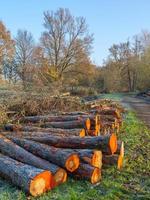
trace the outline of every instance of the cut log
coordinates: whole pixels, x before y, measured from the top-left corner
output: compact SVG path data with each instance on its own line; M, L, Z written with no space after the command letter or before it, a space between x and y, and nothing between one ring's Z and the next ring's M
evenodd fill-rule
M47 122L41 125L41 127L46 128L56 128L69 129L80 128L84 128L88 130L90 129L90 119L85 119L87 120L82 119L80 120L72 121L62 122L64 121L60 122Z
M82 163L80 163L79 168L72 173L72 175L78 179L84 179L88 180L93 184L94 184L98 183L101 179L101 169L97 168L94 167L88 164Z
M82 163L83 162L84 162L88 164L93 166L94 167L100 168L101 170L102 162L102 152L98 150L82 149L73 149L79 156L79 157Z
M71 129L67 130L69 129L49 128L43 128L31 126L24 126L12 124L7 124L4 126L4 130L6 131L25 132L36 132L41 134L42 136L42 132L47 133L45 134L64 135L68 136L73 135L83 137L87 134L86 133L85 129L80 128L78 129ZM7 133L6 134L7 136ZM24 134L25 136L25 133ZM30 136L30 133L29 134ZM34 133L33 134L34 136Z
M61 129L64 131L49 132L45 132L41 131L42 132L37 131L31 132L24 131L22 132L18 131L8 132L1 132L2 135L7 136L15 136L19 137L34 136L38 136L43 137L43 136L45 137L50 135L55 136L65 137L76 136L84 137L86 134L86 133L85 129L79 129L79 132L76 132L76 129L74 130L67 129L69 130L63 129L65 130Z
M43 169L36 168L32 166L25 164L24 164L4 155L0 154L0 176L10 181L16 186L17 186L22 189L27 193L32 195L33 196L37 196L42 194L48 190L51 189L51 184L50 186L51 180L51 176L52 178L51 172L42 170Z
M98 133L100 133L96 130L89 130L88 132L87 130L87 135L90 136L98 136Z
M90 110L90 114L91 113L102 115L112 115L119 119L121 118L121 115L119 110L115 108L104 109L100 108L101 109L94 109Z
M73 111L75 112L63 112L60 114L65 115L72 115L70 116L75 115L73 116L78 115L89 115L89 113L87 112L77 111Z
M65 170L45 160L38 157L27 151L21 147L12 142L12 141L1 135L0 136L0 152L10 157L23 163L25 163L36 167L39 168L46 170L49 170L53 175L54 179L55 180L51 179L51 187L55 187L55 186L60 184L66 181L67 177L67 174ZM57 181L58 180L60 181Z
M123 158L124 156L124 142L122 141L118 141L117 144L117 149L115 153L116 154L118 154L122 156Z
M102 114L104 115L100 115L100 117L101 121L108 122L114 122L116 118L115 117L114 115L108 115Z
M118 169L121 169L123 165L123 156L115 154L111 155L103 155L102 158L102 162L104 166L107 165L113 165L117 166Z
M113 154L117 149L117 139L116 135L112 133L111 135L100 136L90 137L81 138L79 137L59 137L55 136L39 137L26 137L26 139L30 139L38 142L53 146L61 148L65 148L82 149L97 149L102 151L102 153L111 154Z
M67 169L68 171L72 172L78 168L79 164L79 159L78 155L71 150L66 149L62 149L53 147L43 144L38 143L33 141L25 140L26 139L13 138L12 140L17 144L22 147L34 154L57 165Z
M25 123L29 122L33 123L44 122L55 122L70 121L79 120L80 118L80 116L76 115L78 116L72 116L68 115L70 116L65 115L67 116L61 115L57 116L47 115L45 116L27 116L23 117L20 121Z

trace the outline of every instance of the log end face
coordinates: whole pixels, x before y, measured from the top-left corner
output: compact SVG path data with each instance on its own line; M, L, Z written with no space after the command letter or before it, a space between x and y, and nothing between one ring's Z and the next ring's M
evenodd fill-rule
M120 155L119 155L117 164L117 168L120 170L123 166L123 157Z
M66 162L65 166L68 171L72 172L76 170L79 166L80 162L79 158L77 154L73 154L70 156L69 157L66 161Z
M117 138L115 134L113 132L110 136L109 143L110 150L113 155L117 150Z
M94 168L91 178L91 183L94 184L95 184L101 180L101 170L98 168Z
M121 114L118 108L117 110L116 108L115 113L117 118L120 119L121 118Z
M97 124L96 127L96 131L95 129L96 135L97 136L98 136L100 132L100 124Z
M122 141L121 143L120 156L124 157L124 150L125 152L124 147L124 142Z
M91 124L89 117L87 120L86 118L86 122L85 122L87 130L90 130Z
M30 188L29 190L31 195L35 197L36 196L38 196L49 190L53 187L53 178L51 172L47 171L45 171L41 173L33 178L33 180L31 180L30 184Z
M82 129L79 134L79 136L82 137L80 138L85 137L86 133L85 134L85 129Z
M54 176L54 180L55 184L54 182L54 187L55 187L65 182L66 182L67 178L67 173L64 169L60 168L55 174Z
M93 155L92 160L91 162L92 166L99 168L101 168L102 164L102 152L97 150L95 150Z
M100 125L100 120L101 122L100 118L100 115L98 114L96 114L95 119L95 123L96 125Z

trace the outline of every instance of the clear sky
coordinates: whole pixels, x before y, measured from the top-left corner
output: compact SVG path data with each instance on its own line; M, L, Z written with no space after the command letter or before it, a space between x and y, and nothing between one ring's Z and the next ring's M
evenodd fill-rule
M150 30L150 0L0 0L0 18L11 32L14 37L18 29L25 29L29 30L37 41L40 36L43 30L43 12L49 10L55 10L60 7L69 8L72 14L76 16L84 16L86 19L91 33L94 33L94 45L92 57L93 61L98 65L102 63L104 58L106 58L108 54L108 49L113 43L117 43L122 42L136 34L140 33L141 30Z

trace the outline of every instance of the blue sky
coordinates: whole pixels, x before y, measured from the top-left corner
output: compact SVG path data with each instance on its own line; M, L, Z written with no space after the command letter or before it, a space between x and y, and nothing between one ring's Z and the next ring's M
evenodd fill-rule
M18 29L25 29L29 30L37 41L40 36L43 30L43 12L49 10L55 10L60 7L69 8L72 14L76 16L84 16L89 26L89 31L94 34L94 45L92 57L93 61L97 64L100 65L107 56L108 54L108 49L113 43L117 43L122 42L136 34L140 33L141 30L150 30L150 0L0 0L0 20L2 20L11 32L14 37Z

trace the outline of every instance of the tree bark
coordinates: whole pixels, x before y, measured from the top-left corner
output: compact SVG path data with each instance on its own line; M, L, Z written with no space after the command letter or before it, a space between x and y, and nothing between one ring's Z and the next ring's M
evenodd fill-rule
M103 165L105 166L109 165L107 166L112 165L118 166L116 167L119 169L121 169L123 165L123 157L120 155L114 154L112 155L103 155L102 160Z
M0 136L0 152L10 157L23 163L25 163L36 167L41 169L48 170L53 174L54 180L56 182L52 182L52 187L53 187L66 181L67 175L66 171L58 166L43 159L42 159L27 151L23 148L17 145L13 142L5 137L1 135ZM58 181L60 182L57 182L58 176L59 178L61 174L62 176L61 180Z
M79 156L79 157L81 161L81 162L86 163L94 167L100 168L101 170L102 162L102 152L98 150L82 149L73 149Z
M71 115L67 116L63 115L55 116L48 115L46 116L27 116L23 117L20 121L25 123L29 122L33 123L44 122L56 122L69 121L80 120L81 118L79 115L75 116L69 116Z
M124 150L125 152L124 147L124 142L122 141L117 141L117 149L115 153L116 154L118 154L122 156L123 158L124 156Z
M101 170L98 168L96 168L88 164L82 163L80 163L79 168L72 173L73 177L76 177L78 179L85 179L89 181L93 184L95 184L101 180Z
M33 196L37 196L42 194L48 190L51 189L51 184L50 186L51 180L51 174L49 171L45 171L41 169L25 164L24 164L4 155L0 154L0 176L6 179L6 180L10 180L15 186L17 186L22 189L27 193L32 195ZM38 186L39 184L40 186L40 187Z
M100 136L92 137L87 137L83 138L77 137L59 137L55 136L39 137L26 137L26 139L32 140L49 145L50 145L61 148L86 149L96 149L100 150L104 153L109 154L113 154L117 149L117 139L115 134L111 134L111 135Z
M77 154L72 150L70 149L62 149L54 147L49 146L44 144L41 144L36 142L23 139L17 138L12 138L13 142L14 142L20 146L24 148L28 151L29 151L34 154L57 165L62 167L66 169L71 172L72 172L78 168L79 164L79 158Z
M26 136L30 135L37 136L35 135L40 136L52 135L65 136L77 136L84 137L86 134L86 130L81 128L77 129L65 129L49 128L42 128L29 126L25 126L10 124L6 124L4 127L4 129L7 131L11 131L16 133L13 133L3 132L4 135L15 135L15 134L19 136L19 135Z
M102 109L96 108L98 109L94 109L90 110L90 113L102 115L112 115L118 119L122 118L121 117L120 112L119 110L115 108L106 109Z
M70 129L83 128L89 130L90 128L90 119L85 119L87 120L82 119L80 120L68 121L62 122L64 121L60 122L46 122L42 125L41 126L41 127L46 128L55 128Z

